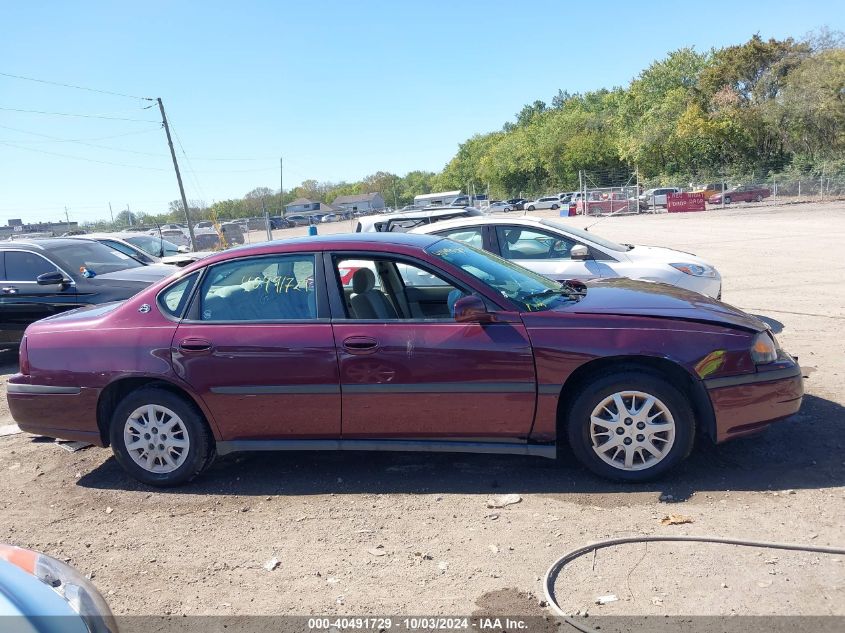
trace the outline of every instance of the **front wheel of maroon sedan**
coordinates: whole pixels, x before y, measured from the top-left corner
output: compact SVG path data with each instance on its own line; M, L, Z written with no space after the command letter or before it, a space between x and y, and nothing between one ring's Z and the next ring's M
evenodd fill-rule
M212 462L214 455L213 439L201 414L194 405L175 393L158 387L144 387L129 394L117 406L113 415L110 428L110 441L113 452L119 464L132 476L145 484L162 487L174 486L188 482L201 473Z
M577 396L569 412L568 437L573 453L586 466L598 475L619 481L636 482L651 480L664 474L688 456L693 446L695 431L695 421L692 409L686 397L668 381L657 375L638 371L626 371L605 376L587 384Z

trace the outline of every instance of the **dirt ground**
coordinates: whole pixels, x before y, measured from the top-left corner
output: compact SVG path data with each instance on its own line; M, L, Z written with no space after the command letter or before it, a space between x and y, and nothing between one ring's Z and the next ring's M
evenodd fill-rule
M845 327L845 203L827 203L608 218L592 229L597 234L624 242L667 246L700 254L718 267L724 278L724 300L766 319L805 370L807 396L800 414L761 435L716 447L700 444L688 461L663 481L646 485L616 485L597 479L575 464L519 456L334 453L243 454L223 457L198 481L177 490L158 491L126 478L107 450L92 448L73 453L23 434L0 437L0 541L38 549L66 560L93 578L117 614L469 614L480 610L505 614L543 614L541 576L557 556L592 541L628 535L691 534L845 547L845 348L841 328ZM616 547L576 561L558 580L557 593L566 611L599 615L650 614L788 614L845 615L845 557L685 544L653 544ZM520 494L522 502L500 509L487 508L487 498L508 493ZM17 368L14 351L0 355L4 374ZM692 523L666 526L660 520L671 513L688 517ZM620 599L599 607L594 600L609 593ZM349 229L346 223L319 227L321 233ZM11 423L3 400L0 427ZM583 227L596 219L573 218L568 220ZM263 567L272 557L280 562L272 572ZM277 237L306 231L276 231Z

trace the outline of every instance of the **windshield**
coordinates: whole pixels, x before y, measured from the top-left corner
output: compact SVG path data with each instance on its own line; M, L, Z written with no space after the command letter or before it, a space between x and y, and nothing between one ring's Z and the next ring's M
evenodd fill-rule
M536 312L548 310L564 303L568 304L578 299L579 295L566 286L489 253L449 239L444 239L426 248L426 252L463 270L519 306L522 311Z
M51 248L50 252L68 268L76 273L83 272L79 269L84 268L95 274L101 274L120 271L144 266L145 265L123 253L98 242L78 240L79 244L68 244Z
M589 232L563 223L552 220L541 220L542 224L561 230L579 239L589 241L597 245L607 249L622 252L630 250L628 246L622 245Z
M162 256L175 255L179 254L178 246L170 241L147 235L140 235L136 236L127 237L126 241L136 246L149 254L157 257ZM163 249L163 255L161 254Z

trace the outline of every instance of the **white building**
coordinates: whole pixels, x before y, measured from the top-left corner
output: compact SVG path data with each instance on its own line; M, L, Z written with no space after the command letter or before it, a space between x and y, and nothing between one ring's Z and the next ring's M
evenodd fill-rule
M419 195L414 197L414 206L422 208L428 206L442 206L449 205L462 195L460 190L455 191L439 192Z
M380 193L371 193L356 195L348 195L336 197L331 206L339 210L346 212L367 212L384 209L385 205L385 201Z

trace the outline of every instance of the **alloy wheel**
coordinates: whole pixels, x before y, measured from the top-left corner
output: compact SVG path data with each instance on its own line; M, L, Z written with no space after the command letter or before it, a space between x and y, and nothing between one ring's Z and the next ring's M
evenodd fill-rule
M190 446L190 440L185 424L179 416L169 408L156 404L147 404L134 410L127 419L124 426L123 438L125 447L132 460L141 468L151 473L169 473L175 471L186 461Z
M607 396L593 409L590 419L590 436L593 450L600 459L614 468L627 471L636 471L651 468L663 460L671 451L675 438L675 421L668 407L657 397L641 391L620 391Z

